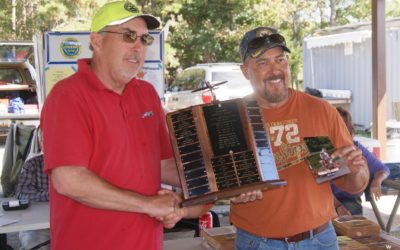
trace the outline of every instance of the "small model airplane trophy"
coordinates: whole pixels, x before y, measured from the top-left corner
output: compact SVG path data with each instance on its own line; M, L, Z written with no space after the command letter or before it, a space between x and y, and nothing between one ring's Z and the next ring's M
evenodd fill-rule
M321 183L341 176L350 173L350 171L344 159L339 157L335 158L331 158L331 153L335 152L335 149L331 142L329 138L325 136L318 137L305 137L304 140L309 152L307 159L309 163L309 167L311 171L315 177L317 183Z
M212 91L218 86L226 83L229 81L224 81L213 84L212 84L208 81L205 82L206 86L205 87L201 87L196 89L192 91L192 93L207 89L209 89L210 92L212 96L212 98L211 102L217 101L215 93Z

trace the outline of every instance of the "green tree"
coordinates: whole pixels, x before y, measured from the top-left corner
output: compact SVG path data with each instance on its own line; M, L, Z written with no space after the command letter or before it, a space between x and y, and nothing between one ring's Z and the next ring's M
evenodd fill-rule
M238 46L238 40L242 34L242 30L240 28L246 20L243 10L246 10L244 1L230 0L199 0L197 1L186 1L177 15L175 25L170 28L171 35L170 38L171 44L177 51L177 55L180 59L181 67L186 67L198 63L205 63L221 61L239 61Z
M337 21L336 21L338 25L343 25L351 23L359 22L364 21L370 21L371 19L371 1L369 0L364 0L360 1L356 1L356 3L352 1L346 5L344 5L337 9Z
M400 15L400 0L386 0L387 6L387 12L386 16L389 17L399 17Z
M173 79L177 69L184 68L199 63L232 61L240 62L238 44L244 32L258 26L270 26L278 29L286 36L288 46L291 50L291 69L293 81L297 86L302 66L302 41L305 36L311 35L322 28L371 20L371 0L221 0L135 0L143 11L160 17L165 31L165 54L167 73L169 82ZM102 4L115 0L0 0L0 40L30 40L34 33L49 31L78 31L89 30L92 15ZM400 0L386 0L387 17L400 16Z
M1 0L0 3L0 39L3 40L8 40L12 35L12 23L11 16L12 2L10 1Z

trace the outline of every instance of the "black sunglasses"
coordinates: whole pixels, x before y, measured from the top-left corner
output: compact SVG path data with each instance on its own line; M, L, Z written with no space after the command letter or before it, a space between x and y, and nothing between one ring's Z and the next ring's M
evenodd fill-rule
M275 34L267 35L260 37L258 37L249 42L248 48L247 49L245 55L252 50L258 49L266 45L274 44L278 44L284 46L286 46L285 38L281 35L276 33Z
M144 34L140 36L138 36L136 31L119 32L109 31L101 31L98 33L105 33L118 34L122 35L124 41L128 43L132 43L136 42L136 41L139 37L141 42L143 45L149 46L152 45L153 41L154 41L154 37L153 37L149 34Z
M266 44L278 44L286 46L285 38L279 34L270 34L272 35L268 35L256 38L252 40L249 44L249 48L253 49L257 49L265 45Z

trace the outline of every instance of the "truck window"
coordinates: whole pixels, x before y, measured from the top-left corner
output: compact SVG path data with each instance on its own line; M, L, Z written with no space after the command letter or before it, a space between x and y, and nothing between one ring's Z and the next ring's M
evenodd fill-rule
M205 70L203 69L188 69L183 71L179 74L178 75L175 81L170 87L170 91L174 92L179 91L189 90L193 90L197 88L202 86L205 80Z
M228 81L227 85L231 88L241 88L246 86L249 85L249 81L244 77L241 71L214 71L216 72L212 72L212 82L214 83L224 81Z
M17 69L13 68L1 68L0 71L0 81L5 83L20 84L23 82L23 79L20 73Z

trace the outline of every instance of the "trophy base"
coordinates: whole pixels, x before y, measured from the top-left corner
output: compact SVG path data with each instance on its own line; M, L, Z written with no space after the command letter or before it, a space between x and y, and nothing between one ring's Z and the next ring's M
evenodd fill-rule
M190 198L185 200L181 203L181 207L186 207L195 205L211 203L221 199L225 199L234 197L247 192L260 189L262 190L266 190L274 188L278 188L287 185L287 182L283 180L269 180L271 181L266 181L252 184L248 184L244 186L240 186L232 188L228 190L223 190L206 194L196 197Z

